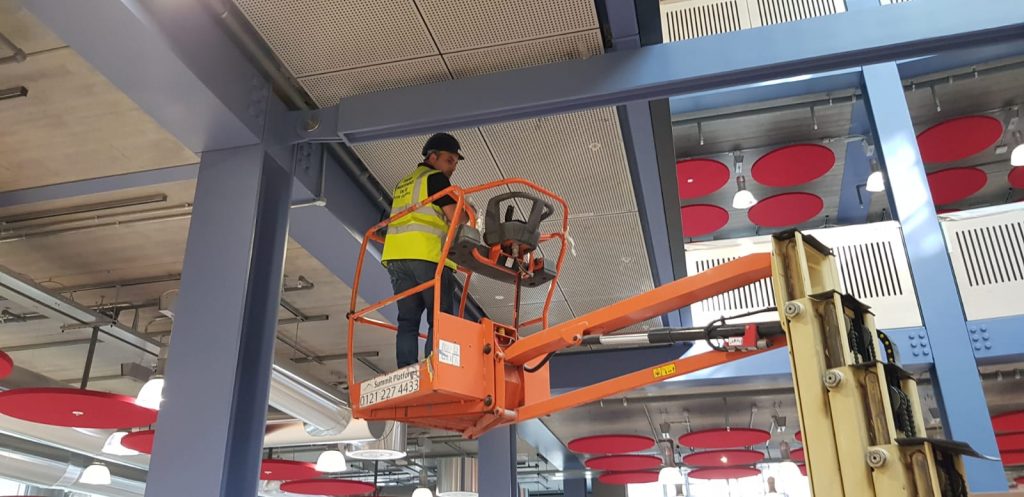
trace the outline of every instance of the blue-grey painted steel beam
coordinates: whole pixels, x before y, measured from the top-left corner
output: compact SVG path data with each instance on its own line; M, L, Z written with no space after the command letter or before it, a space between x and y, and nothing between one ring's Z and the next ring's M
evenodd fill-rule
M968 321L968 331L975 356L979 363L989 365L1024 361L1024 332L1024 315Z
M870 209L872 194L865 189L867 179L871 172L870 160L865 151L864 141L850 141L845 148L845 155L836 222L840 225L852 225L866 223ZM853 103L851 115L851 122L848 134L853 135L868 136L870 132L870 126L865 106L861 99Z
M126 189L146 187L180 181L194 180L198 173L198 163L127 173L29 188L0 192L0 208L72 198L80 196L99 194Z
M587 482L585 478L581 477L575 478L567 478L563 480L563 497L587 497Z
M287 238L292 175L273 161L259 145L206 153L202 158L181 281L181 297L177 303L173 339L169 347L163 403L158 423L146 491L146 497L176 497L181 495L228 496L249 496L257 494L262 439L265 428L270 379Z
M491 430L480 437L478 449L478 492L481 497L519 497L519 492L517 474L517 425L506 425Z
M650 109L657 102L631 102L617 108L632 184L644 237L645 248L648 256L655 286L663 285L685 275L685 262L678 268L674 267L674 258L683 261L682 233L680 224L670 225L664 190L675 191L674 182L666 184L662 182L661 172L664 167L674 167L674 147L671 134L671 123L668 116L660 115L658 120ZM606 17L605 29L611 38L611 51L633 50L641 46L661 42L660 36L653 40L643 40L639 30L637 10L633 0L606 0L599 2ZM663 324L667 326L683 326L680 311L674 311L662 317ZM677 200L669 195L667 201L677 207ZM657 127L667 132L658 137L655 132ZM673 240L670 233L673 229L677 231ZM676 213L678 218L678 208L671 207ZM673 245L673 241L678 241L679 245Z
M862 70L866 103L880 158L886 176L887 190L902 228L910 268L933 359L932 376L946 434L952 439L968 443L981 453L994 456L998 453L978 370L966 322L942 230L936 214L899 72L895 62L865 66ZM1007 485L1000 462L965 458L968 483L973 492L1006 491Z
M538 453L559 470L578 470L584 467L577 456L570 451L551 431L540 419L534 419L516 424L518 436L524 441L536 449Z
M865 64L918 57L942 51L1018 39L1024 29L1024 3L1014 0L989 0L983 10L967 2L948 0L902 3L881 9L867 9L690 40L649 46L579 60L346 98L333 108L318 111L333 125L305 134L297 132L296 140L340 140L355 142L422 134L438 129L453 129L657 98L837 70ZM752 50L748 47L773 47L770 51Z
M215 12L211 12L212 3L199 0L182 0L171 2L144 2L136 0L109 0L98 2L27 0L24 4L30 11L189 149L197 152L259 143L263 130L267 100L270 96L270 86L251 64L217 23Z
M816 94L824 94L856 88L860 82L860 67L815 74L809 74L793 77L687 94L670 98L672 116L702 112L766 101L777 100Z

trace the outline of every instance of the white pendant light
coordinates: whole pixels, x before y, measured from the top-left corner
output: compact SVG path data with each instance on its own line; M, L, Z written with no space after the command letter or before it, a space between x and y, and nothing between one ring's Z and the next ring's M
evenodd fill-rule
M1024 166L1024 142L1016 146L1012 151L1010 160L1011 166L1016 167L1020 167Z
M80 483L92 485L111 485L111 475L108 467L102 463L96 462L86 468L82 473L79 479Z
M162 375L154 375L146 382L140 390L135 400L135 404L144 407L151 409L158 410L163 399L162 392L165 381Z
M433 494L429 488L423 487L417 487L413 492L411 497L433 497Z
M357 442L349 445L346 451L346 456L353 459L370 460L395 460L404 458L407 454L406 448L407 424L394 421L388 431L383 434L380 439L366 442Z
M347 463L344 454L337 450L328 450L321 453L318 458L315 467L316 470L323 473L333 473L347 471Z
M881 171L876 170L871 173L867 179L865 189L869 192L876 193L885 191L884 177Z
M120 430L111 434L106 440L101 450L102 453L120 456L132 456L139 455L139 452L124 446L123 447L122 440L128 433L127 431Z
M738 153L734 155L737 190L733 197L732 204L732 208L743 210L748 209L756 204L757 200L749 190L747 190L745 177L743 175L743 155Z
M675 485L684 483L684 478L680 469L674 466L666 466L659 471L658 483L664 485Z

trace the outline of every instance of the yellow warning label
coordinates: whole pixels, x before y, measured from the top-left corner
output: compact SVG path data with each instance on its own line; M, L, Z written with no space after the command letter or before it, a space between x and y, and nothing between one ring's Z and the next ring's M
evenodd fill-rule
M670 364L664 366L658 367L653 369L653 374L654 378L659 378L668 376L673 374L676 372L676 368L675 364Z

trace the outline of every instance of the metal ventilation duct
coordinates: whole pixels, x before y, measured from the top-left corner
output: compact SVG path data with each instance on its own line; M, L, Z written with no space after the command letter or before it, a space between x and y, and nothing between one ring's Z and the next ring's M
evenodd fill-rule
M370 441L351 444L346 451L346 456L354 459L371 460L394 460L404 458L407 454L407 427L405 423L394 422L390 424L379 439Z
M110 485L98 486L79 484L78 480L86 464L59 460L32 453L20 447L14 449L13 445L28 445L23 443L10 443L6 442L2 444L8 448L0 448L0 477L39 487L58 488L100 497L140 497L144 495L145 482L118 476L112 476ZM75 455L67 454L68 459L73 459Z
M161 343L121 325L121 324L37 285L34 281L0 265L0 295L21 306L60 322L64 325L81 326L95 325L107 336L155 356L160 356ZM351 411L342 399L330 393L328 389L278 364L274 364L272 374L269 405L307 423L310 434L323 435L338 435L343 432L351 419Z
M476 458L465 457L438 458L437 481L437 497L478 497L478 463Z

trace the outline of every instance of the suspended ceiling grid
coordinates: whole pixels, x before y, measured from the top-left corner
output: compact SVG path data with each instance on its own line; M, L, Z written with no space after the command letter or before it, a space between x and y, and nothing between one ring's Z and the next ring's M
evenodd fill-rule
M604 52L594 3L588 0L507 2L463 0L421 0L384 3L375 2L235 0L236 5L319 106L329 106L348 96L592 56ZM654 287L641 230L618 120L613 107L451 131L461 141L466 158L453 176L453 183L467 187L507 177L524 177L563 196L571 206L570 234L576 241L576 256L569 256L549 314L553 324ZM392 188L416 164L426 135L354 145L355 150L385 188ZM501 320L511 318L511 296L500 286L477 280L470 291L489 314ZM524 317L531 318L541 292L528 292ZM482 195L474 201L482 209L491 195Z

